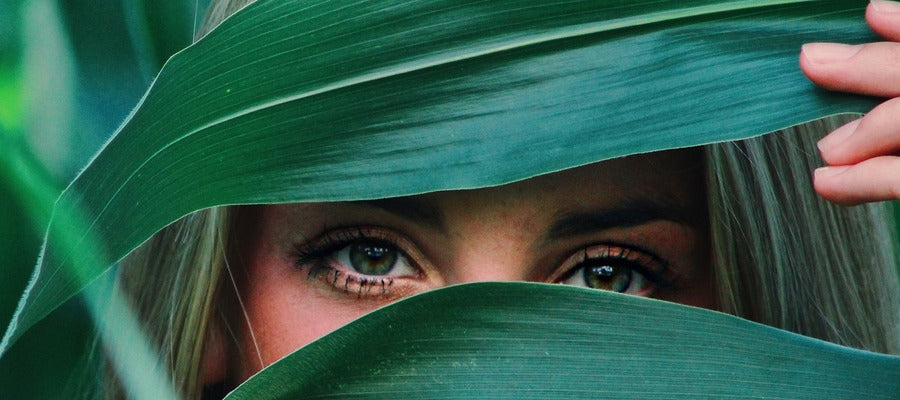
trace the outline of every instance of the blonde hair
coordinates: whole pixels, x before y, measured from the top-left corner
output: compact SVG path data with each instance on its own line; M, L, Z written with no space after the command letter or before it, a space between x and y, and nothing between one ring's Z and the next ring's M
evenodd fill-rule
M754 321L849 346L887 353L900 352L900 316L893 231L889 203L871 204L848 208L834 205L818 197L812 189L811 171L820 164L815 144L822 134L837 128L851 117L833 117L802 125L770 135L748 140L706 146L708 203L713 252L713 265L720 292L722 310Z
M888 353L900 353L900 301L890 211L885 203L848 208L836 206L819 198L813 191L809 175L818 162L814 141L848 118L828 118L758 138L705 146L712 261L722 311L787 330L857 348ZM201 398L201 363L215 323L227 326L230 320L226 297L237 290L227 265L234 215L232 207L219 207L196 212L164 228L122 262L119 278L179 392L186 398ZM252 0L214 0L200 36ZM114 377L106 391L108 399L122 396Z
M214 315L220 311L219 296L223 282L222 275L226 270L227 234L230 230L229 207L218 207L190 214L156 234L124 260L118 276L120 286L131 302L134 311L144 323L144 331L153 343L175 386L185 398L199 398L200 367ZM104 392L118 396L118 382L106 381L110 386Z
M810 172L816 165L815 140L841 121L833 117L754 139L705 146L713 266L721 310L768 325L852 347L896 355L900 349L900 303L890 211L886 203L847 208L833 205L819 198L811 189ZM193 213L159 232L124 261L119 277L171 374L174 383L185 398L199 398L202 389L199 382L201 362L213 319L219 316L219 323L229 324L218 301L224 289L234 290L226 274L229 237L233 227L231 207L218 207Z

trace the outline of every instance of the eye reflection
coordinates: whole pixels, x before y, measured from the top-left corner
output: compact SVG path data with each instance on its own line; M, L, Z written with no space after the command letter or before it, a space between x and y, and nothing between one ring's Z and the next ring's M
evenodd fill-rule
M562 269L568 271L559 283L589 288L649 297L661 285L665 286L667 282L660 276L666 269L664 263L653 255L639 250L620 246L600 244L589 247L570 256L563 265Z
M388 274L394 269L399 258L397 248L390 244L377 241L359 241L343 248L336 255L336 260L344 265L348 265L357 272L367 275L379 276Z
M308 276L317 278L328 286L359 296L368 295L373 288L380 288L379 293L383 296L397 296L401 293L412 294L411 290L421 291L428 288L425 284L427 273L421 266L429 264L414 243L392 230L375 227L353 227L328 231L312 241L296 245L298 267L308 269ZM659 289L669 290L674 287L673 277L665 261L647 250L622 244L601 243L583 247L569 256L556 271L554 282L594 289L611 291L640 296L651 296ZM390 289L398 277L406 289Z
M406 287L421 276L421 270L408 254L415 249L408 240L392 231L375 227L352 227L327 231L320 236L308 242L295 245L296 257L296 266L307 270L307 277L320 281L326 287L340 290L349 294L355 294L360 298L368 296L386 298L395 297L405 291L393 288L395 279L400 279L401 286Z
M608 263L597 265L580 267L581 274L576 271L571 277L562 282L562 283L602 290L613 291L623 293L640 292L645 290L648 283L641 274L627 267L612 265Z
M589 287L620 292L627 290L631 283L632 279L632 271L620 269L609 265L603 265L586 268L584 268L584 278Z
M311 241L296 244L295 248L297 260L295 265L302 267L313 265L317 267L336 268L348 273L372 276L415 274L417 269L411 262L407 252L410 247L409 241L388 230L370 227L354 227L329 230Z

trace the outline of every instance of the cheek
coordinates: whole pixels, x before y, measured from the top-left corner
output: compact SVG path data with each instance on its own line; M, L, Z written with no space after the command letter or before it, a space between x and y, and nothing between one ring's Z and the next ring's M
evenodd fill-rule
M279 257L277 249L261 245L247 268L247 284L242 292L247 321L243 327L241 350L243 369L241 380L245 380L261 369L303 346L359 317L363 312L345 308L322 296L307 278L306 272L293 266L293 261L287 257Z

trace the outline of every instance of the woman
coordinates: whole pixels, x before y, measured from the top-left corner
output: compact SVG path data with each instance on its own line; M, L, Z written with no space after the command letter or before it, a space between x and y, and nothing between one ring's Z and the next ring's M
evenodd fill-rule
M819 201L808 187L808 174L818 161L809 153L822 131L835 131L817 144L828 166L815 170L815 190L831 201L850 204L899 198L897 158L892 156L900 145L896 100L889 100L861 119L842 125L834 119L756 139L627 157L584 166L497 187L360 202L294 204L214 208L189 215L154 236L124 261L119 278L165 360L180 391L189 399L231 389L264 366L374 308L403 297L448 284L485 280L529 280L577 285L664 299L728 312L777 327L855 347L890 353L899 353L897 284L887 214L882 207L839 208ZM900 54L896 42L849 47L816 43L803 48L800 66L814 82L832 89L888 97L900 96L898 69L880 62ZM866 15L872 28L889 40L900 41L900 14L896 3L873 0ZM207 26L214 26L246 1L215 2ZM160 287L177 294L160 299Z

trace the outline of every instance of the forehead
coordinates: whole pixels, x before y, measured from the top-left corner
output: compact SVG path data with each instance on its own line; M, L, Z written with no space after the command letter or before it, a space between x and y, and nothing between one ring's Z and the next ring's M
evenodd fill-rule
M264 220L288 231L301 227L312 228L352 223L385 224L402 220L405 226L428 228L434 232L470 232L473 227L508 228L521 230L520 234L570 234L585 223L607 226L626 226L655 219L669 220L697 227L705 226L707 210L703 157L700 149L692 148L644 154L609 160L540 176L509 184L488 188L449 191L380 200L328 203L285 204L265 207ZM438 167L434 179L440 179ZM310 232L300 232L305 237Z
M407 198L416 202L430 203L445 211L464 213L477 209L496 207L501 209L522 208L541 214L575 211L586 208L616 208L636 203L652 204L681 213L706 214L703 155L698 147L637 155L600 162L536 177L515 183L489 188L431 193Z

